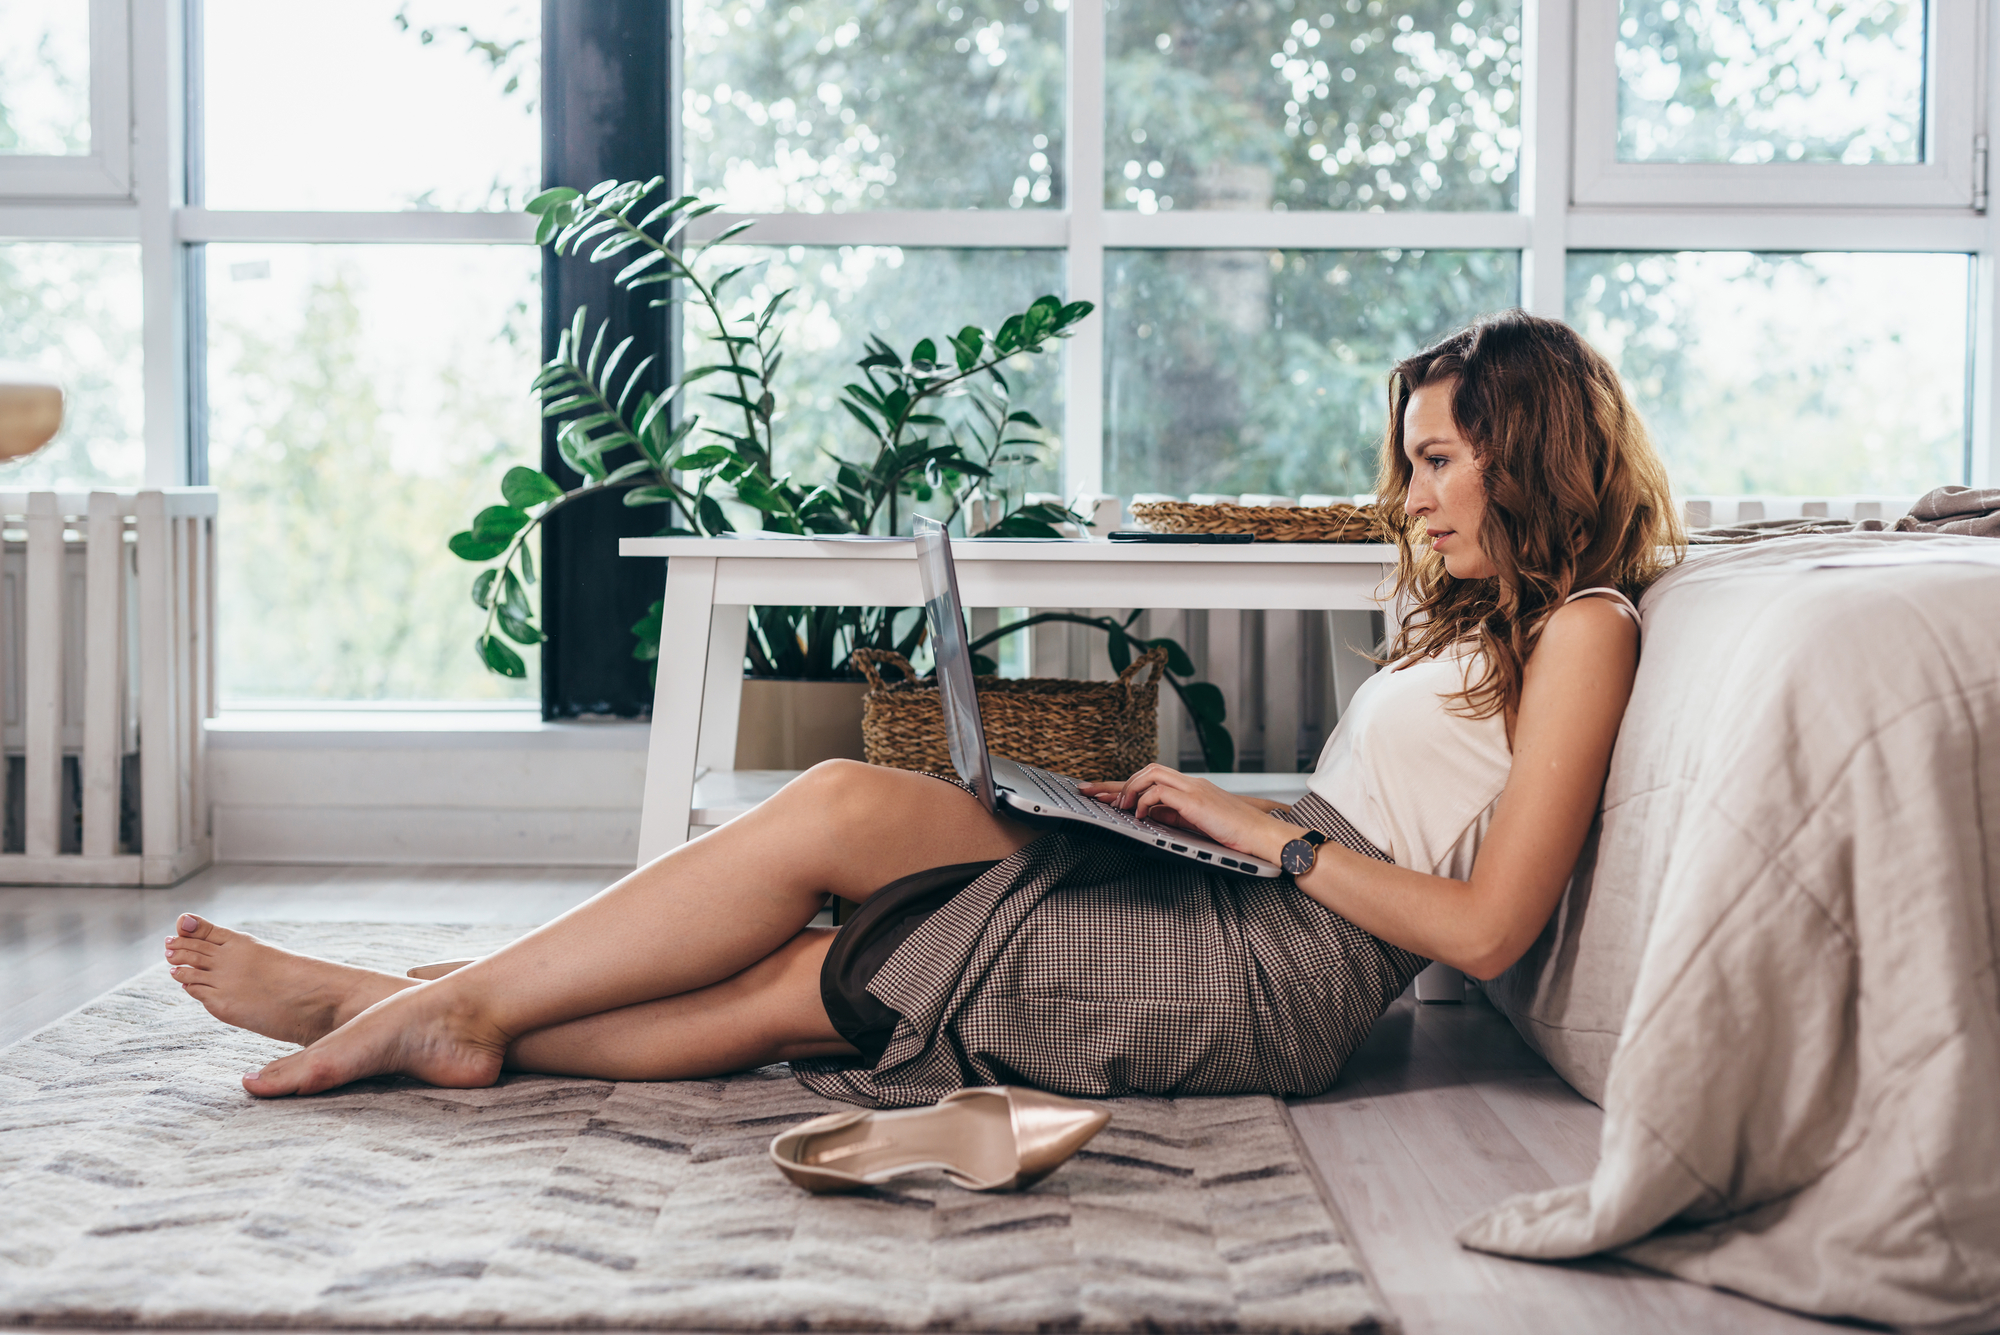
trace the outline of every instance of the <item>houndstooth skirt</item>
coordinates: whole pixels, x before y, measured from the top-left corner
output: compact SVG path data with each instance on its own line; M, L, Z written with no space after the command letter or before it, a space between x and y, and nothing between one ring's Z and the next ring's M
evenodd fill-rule
M797 1078L821 1095L869 1106L923 1106L966 1086L1015 1084L1076 1096L1269 1094L1312 1095L1331 1087L1347 1057L1427 961L1375 938L1299 890L1290 878L1258 879L1145 853L1135 841L1084 829L1046 833L1000 863L941 869L888 887L845 927L828 957L822 990L837 1026L872 1060L815 1059L792 1062ZM1281 816L1368 856L1389 861L1325 801L1310 794ZM872 927L877 951L842 949Z

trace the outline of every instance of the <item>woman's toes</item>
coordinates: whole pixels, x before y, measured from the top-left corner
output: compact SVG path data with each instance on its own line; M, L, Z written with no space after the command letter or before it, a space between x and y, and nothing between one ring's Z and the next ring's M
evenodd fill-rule
M291 1069L299 1063L290 1058L282 1058L267 1065L259 1071L247 1073L241 1079L246 1092L261 1098L280 1097L300 1092L300 1082Z
M176 924L177 932L180 937L221 943L234 934L192 913L185 913L179 916Z

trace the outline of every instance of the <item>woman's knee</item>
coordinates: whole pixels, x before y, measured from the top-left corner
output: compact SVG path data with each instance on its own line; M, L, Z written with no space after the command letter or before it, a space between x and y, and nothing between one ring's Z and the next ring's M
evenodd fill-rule
M898 772L848 759L831 759L820 762L803 772L788 788L795 798L807 804L813 812L829 817L850 819L867 814L868 810L881 802L889 785L884 781Z

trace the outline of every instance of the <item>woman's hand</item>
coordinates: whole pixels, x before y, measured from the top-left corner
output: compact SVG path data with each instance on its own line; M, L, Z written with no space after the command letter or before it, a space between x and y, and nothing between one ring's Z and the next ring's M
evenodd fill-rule
M1098 782L1078 784L1080 792L1132 812L1138 818L1193 831L1237 852L1275 863L1285 843L1297 834L1297 828L1272 817L1269 805L1227 792L1209 781L1154 763L1143 768L1123 783Z

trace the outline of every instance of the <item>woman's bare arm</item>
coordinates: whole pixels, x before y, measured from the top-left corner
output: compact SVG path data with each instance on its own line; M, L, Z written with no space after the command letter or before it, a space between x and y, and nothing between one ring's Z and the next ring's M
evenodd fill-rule
M1330 843L1321 847L1314 870L1296 881L1306 893L1385 941L1488 979L1510 966L1539 935L1570 877L1600 798L1612 750L1637 668L1637 629L1617 605L1593 597L1557 610L1526 667L1510 775L1468 881L1429 875L1384 863ZM1272 819L1266 808L1225 792L1202 779L1151 766L1122 785L1098 785L1144 816L1163 806L1181 821L1238 850L1274 862L1297 828Z

